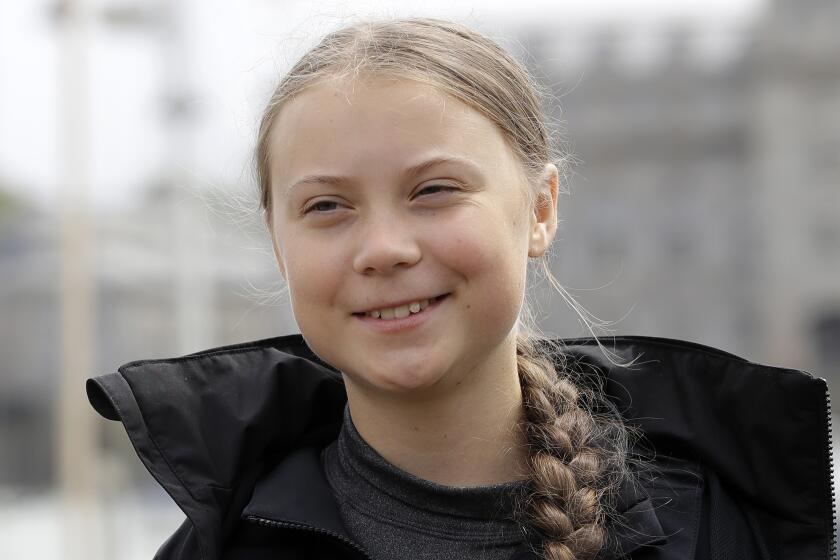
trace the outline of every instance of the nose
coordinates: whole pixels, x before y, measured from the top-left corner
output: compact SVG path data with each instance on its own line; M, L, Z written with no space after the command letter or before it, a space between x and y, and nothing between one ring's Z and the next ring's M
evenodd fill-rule
M363 228L359 240L359 248L353 262L354 271L366 275L377 274L389 274L401 268L409 268L421 260L421 251L413 232L402 223L393 219L370 220Z

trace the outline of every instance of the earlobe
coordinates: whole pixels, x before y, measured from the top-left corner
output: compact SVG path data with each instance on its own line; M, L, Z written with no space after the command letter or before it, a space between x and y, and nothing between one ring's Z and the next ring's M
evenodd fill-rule
M537 258L543 255L548 246L546 239L546 234L545 230L541 225L539 230L536 229L532 232L529 247L528 256L531 258Z
M542 256L548 248L554 238L557 227L557 216L556 209L559 184L558 170L554 164L546 164L541 181L541 187L534 204L530 235L528 256L534 258Z

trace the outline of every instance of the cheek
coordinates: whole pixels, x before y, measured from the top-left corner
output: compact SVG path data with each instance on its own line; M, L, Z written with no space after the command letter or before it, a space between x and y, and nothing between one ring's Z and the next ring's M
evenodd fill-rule
M324 247L319 244L317 251L313 244L305 239L299 240L290 235L285 244L285 255L286 277L294 314L299 326L303 331L309 324L325 326L327 323L316 317L320 309L327 309L334 301L343 276L339 257L326 252L330 246Z
M527 254L517 233L511 228L496 225L505 223L501 217L497 220L462 222L463 226L456 229L445 229L446 234L438 233L441 258L467 282L466 303L470 316L477 320L495 324L513 319L518 315L524 295Z

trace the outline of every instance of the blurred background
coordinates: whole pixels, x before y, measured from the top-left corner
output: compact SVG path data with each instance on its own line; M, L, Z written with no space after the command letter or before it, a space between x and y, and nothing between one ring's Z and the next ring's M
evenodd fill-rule
M311 2L283 0L87 0L0 2L0 558L148 559L184 517L137 460L120 424L97 418L84 396L84 380L132 360L179 355L218 345L297 332L259 215L250 161L259 114L280 74L325 31L367 16L428 15L459 20L484 31L516 53L558 98L552 113L577 160L560 203L561 224L552 259L553 272L586 309L602 320L615 321L614 332L690 339L764 363L806 370L840 389L840 33L840 4L835 0L537 1ZM559 337L589 335L561 298L540 298L542 326Z

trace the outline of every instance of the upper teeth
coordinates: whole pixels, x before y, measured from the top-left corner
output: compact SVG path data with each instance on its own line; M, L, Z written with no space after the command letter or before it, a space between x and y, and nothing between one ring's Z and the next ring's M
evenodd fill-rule
M403 318L408 316L413 313L418 313L429 305L431 299L425 299L396 307L371 311L370 311L365 314L370 317L386 319Z

